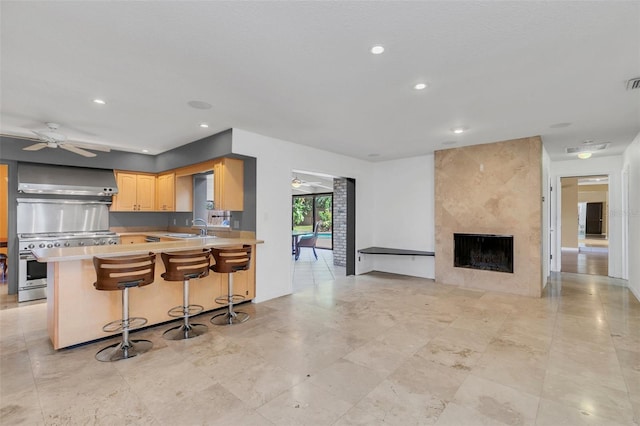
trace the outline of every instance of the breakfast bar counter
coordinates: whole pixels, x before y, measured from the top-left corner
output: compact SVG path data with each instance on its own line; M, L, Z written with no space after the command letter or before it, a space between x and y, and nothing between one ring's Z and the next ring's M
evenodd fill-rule
M182 303L182 284L163 280L161 276L165 268L159 254L164 253L213 248L235 247L245 245L253 246L252 259L250 269L236 273L234 277L235 293L244 295L247 301L255 298L255 246L264 242L253 238L238 238L200 237L136 244L43 249L32 250L38 262L47 262L47 315L48 331L54 350L110 336L101 329L105 324L121 317L121 291L98 291L93 287L96 277L93 261L93 256L110 257L156 253L155 280L151 285L130 289L130 315L147 318L147 326L175 320L166 313L169 309ZM207 277L191 280L190 291L191 304L203 305L206 312L225 306L215 303L215 298L227 293L227 275L210 272Z

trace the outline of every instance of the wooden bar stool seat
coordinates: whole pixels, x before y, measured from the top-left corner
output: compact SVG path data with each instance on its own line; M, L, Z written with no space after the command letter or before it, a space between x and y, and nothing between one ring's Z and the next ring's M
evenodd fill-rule
M210 257L211 253L209 249L197 250L174 253L161 253L166 272L161 275L167 281L183 281L183 304L175 307L168 311L168 315L172 317L182 317L184 322L180 325L167 330L162 334L166 339L173 340L189 339L201 335L207 331L207 326L203 324L190 324L189 318L200 313L205 309L202 305L189 304L189 285L190 279L196 279L208 276L210 264Z
M129 333L131 329L141 327L147 323L147 319L139 317L129 317L129 288L146 286L154 281L155 269L155 254L151 253L147 255L139 255L109 258L94 257L93 261L97 276L94 286L99 291L122 291L122 319L110 322L103 327L104 332L122 332L122 341L102 349L96 355L96 359L107 362L130 358L150 350L154 344L147 340L129 340Z
M249 320L249 314L233 310L234 304L244 301L245 296L233 293L233 274L239 271L249 270L250 264L252 247L248 244L240 248L223 248L219 249L213 248L211 250L215 260L215 264L211 266L211 270L218 273L225 273L228 277L228 294L215 299L216 303L221 304L227 304L227 311L216 315L210 321L216 325L231 325L235 323L241 323Z

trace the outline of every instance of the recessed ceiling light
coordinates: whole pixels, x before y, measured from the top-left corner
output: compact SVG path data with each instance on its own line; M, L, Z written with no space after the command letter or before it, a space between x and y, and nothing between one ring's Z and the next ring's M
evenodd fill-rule
M147 149L142 149L143 154L144 153L148 153L150 151Z
M452 128L451 131L456 134L460 134L465 132L465 131L469 129L466 127L455 127L457 128Z
M425 83L418 83L414 85L414 89L417 90L422 90L426 88L427 86L427 84Z
M592 155L592 153L590 152L582 152L578 154L578 158L581 159L587 159L591 157Z
M384 47L380 45L375 45L377 46L373 46L370 50L372 54L377 55L381 54L385 51Z
M452 145L457 143L457 141L449 140L450 141L445 141L441 143L444 145Z
M93 99L93 102L97 104L104 105L106 104L106 101L102 100L104 99L95 98L97 99Z
M378 157L381 155L377 153L371 153L367 155L369 156L367 157L375 158L373 157Z
M568 127L573 123L564 122L562 123L558 123L550 125L550 128L563 128Z
M202 128L207 128L209 127L208 124L204 123L201 123L199 126Z
M186 103L191 107L197 109L206 110L212 108L212 105L206 102L202 101L193 100Z

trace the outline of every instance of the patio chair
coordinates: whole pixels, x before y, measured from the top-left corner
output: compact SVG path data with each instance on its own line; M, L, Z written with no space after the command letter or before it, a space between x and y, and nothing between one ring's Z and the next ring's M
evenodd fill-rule
M314 230L313 234L303 235L298 238L295 249L295 260L297 261L300 256L300 249L303 247L308 247L312 248L316 261L318 258L315 248L318 236L318 229L321 223L319 220L314 226Z

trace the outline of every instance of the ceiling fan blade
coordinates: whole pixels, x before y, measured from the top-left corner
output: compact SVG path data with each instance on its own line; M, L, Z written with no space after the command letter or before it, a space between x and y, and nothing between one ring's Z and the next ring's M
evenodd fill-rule
M48 146L48 144L44 142L40 142L42 143L37 143L23 148L23 150L28 151L37 151L42 149Z
M67 144L59 144L59 147L68 151L81 155L85 157L94 157L97 155L96 154L77 147L73 145Z
M86 149L90 149L95 151L106 152L110 152L112 148L102 145L92 144L88 143L73 141L67 141L67 144L71 143L76 147Z
M2 133L0 133L0 136L10 138L26 140L39 142L41 141L39 138L31 136L19 135L13 135Z

